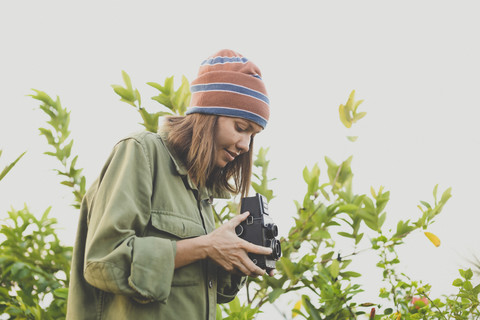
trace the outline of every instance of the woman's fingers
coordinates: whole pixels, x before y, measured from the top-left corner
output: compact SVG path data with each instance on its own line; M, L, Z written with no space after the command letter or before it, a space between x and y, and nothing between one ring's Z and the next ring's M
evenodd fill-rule
M245 261L245 264L243 264L243 263L236 267L236 269L237 269L244 275L255 277L265 274L265 270L262 269L257 266L250 260L251 261Z
M251 214L247 211L238 215L237 215L228 222L235 227L237 226L249 216Z
M243 261L236 268L245 275L255 277L266 274L266 271L260 268L256 265L247 257L247 260Z
M225 269L233 272L236 270L243 275L255 277L266 274L266 271L260 268L248 257L248 253L252 253L262 255L269 255L273 252L271 248L253 244L237 236L234 230L238 225L248 217L250 213L248 211L234 217L228 222L224 224L208 235L211 245L207 254L211 259L215 261Z
M266 247L255 245L245 240L243 240L245 247L244 247L247 252L249 252L257 254L268 255L272 253L272 249L268 247ZM241 222L245 220L250 214L247 210L246 212L236 216L232 219L229 222L234 225L234 227L238 226Z
M272 253L272 249L269 247L267 247L256 245L245 240L243 240L244 242L244 249L248 252L256 254L267 255L273 254Z

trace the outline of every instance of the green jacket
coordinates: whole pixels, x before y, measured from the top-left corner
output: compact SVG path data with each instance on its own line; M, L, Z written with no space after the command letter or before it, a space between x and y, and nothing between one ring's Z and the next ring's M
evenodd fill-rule
M155 319L174 319L178 320L215 319L217 303L228 302L234 298L246 279L229 274L209 260L202 260L178 269L173 268L177 240L204 235L214 230L215 226L211 203L212 197L225 197L227 194L213 194L205 188L197 189L189 178L183 165L168 147L164 137L154 133L142 132L122 140L114 148L99 177L87 192L82 203L72 265L67 311L67 319L73 320L80 319L134 319L138 320Z

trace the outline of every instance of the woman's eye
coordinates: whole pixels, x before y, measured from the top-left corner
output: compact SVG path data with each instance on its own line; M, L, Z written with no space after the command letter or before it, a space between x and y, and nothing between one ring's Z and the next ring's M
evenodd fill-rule
M242 127L237 125L236 128L237 131L242 132L246 131L246 129Z

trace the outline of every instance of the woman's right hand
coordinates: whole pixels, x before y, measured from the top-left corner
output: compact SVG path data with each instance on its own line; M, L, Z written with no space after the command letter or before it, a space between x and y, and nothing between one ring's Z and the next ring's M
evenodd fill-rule
M211 233L205 236L206 243L208 244L207 251L207 256L219 265L229 272L255 277L260 275L264 275L266 271L256 266L248 256L249 252L257 254L268 255L272 253L272 249L266 247L255 245L237 236L234 228L248 217L249 212L244 212L225 223Z

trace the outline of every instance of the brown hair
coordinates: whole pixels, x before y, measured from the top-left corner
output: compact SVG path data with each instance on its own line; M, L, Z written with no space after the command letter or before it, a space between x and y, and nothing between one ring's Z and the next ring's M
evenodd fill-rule
M175 116L167 117L162 129L168 134L167 140L170 145L185 164L189 177L199 186L203 186L218 191L227 191L235 194L239 194L243 197L247 196L250 184L253 159L253 137L250 142L249 151L236 157L234 161L230 162L223 168L216 167L214 162L216 151L216 147L214 141L218 116L214 115L196 113L186 116Z

